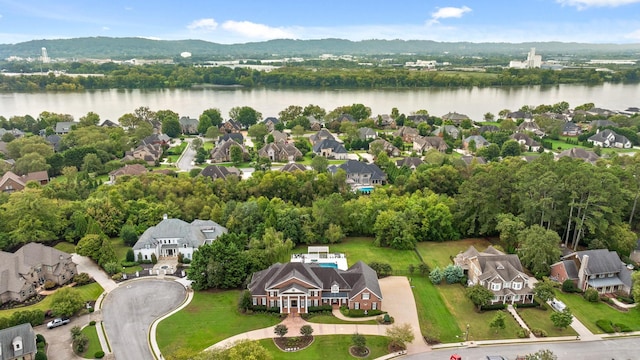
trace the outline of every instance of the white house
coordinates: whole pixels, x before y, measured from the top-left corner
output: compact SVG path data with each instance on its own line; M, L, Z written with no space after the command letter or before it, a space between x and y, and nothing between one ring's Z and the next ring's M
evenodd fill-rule
M632 147L632 144L625 136L617 134L617 133L609 129L604 129L606 130L599 131L594 135L588 138L588 142L590 142L595 146L599 146L603 148L623 148L627 149Z
M183 254L184 258L192 259L193 252L202 245L210 243L223 234L227 233L227 229L216 223L210 220L194 220L191 224L179 219L169 219L165 215L163 220L155 226L148 228L140 237L133 248L136 260L151 260L151 255L155 254L156 258L171 257L177 257L179 253Z

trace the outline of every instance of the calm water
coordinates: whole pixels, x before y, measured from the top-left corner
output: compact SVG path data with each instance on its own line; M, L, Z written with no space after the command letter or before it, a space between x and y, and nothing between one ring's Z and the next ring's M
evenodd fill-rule
M233 106L250 106L262 113L263 117L274 116L289 105L305 106L309 104L319 105L329 111L339 106L361 103L371 108L374 115L390 113L394 106L407 115L417 110L425 109L437 117L452 111L466 114L475 120L482 120L483 114L489 112L496 114L503 109L516 110L524 105L552 104L566 100L572 107L591 102L599 107L622 111L631 106L640 107L640 85L605 84L596 86L570 85L496 88L410 89L377 90L365 89L343 90L309 89L226 89L118 90L89 91L74 93L16 93L0 94L0 114L6 117L29 114L35 117L43 111L72 114L76 119L90 111L98 113L102 120L108 119L115 120L141 106L147 106L154 110L170 109L184 116L197 117L207 108L219 108L225 118Z

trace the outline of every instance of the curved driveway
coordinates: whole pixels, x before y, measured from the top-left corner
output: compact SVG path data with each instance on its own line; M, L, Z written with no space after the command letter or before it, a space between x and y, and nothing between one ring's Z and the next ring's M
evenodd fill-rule
M186 298L186 289L179 283L172 280L144 279L124 283L109 293L102 305L103 320L108 339L116 359L121 360L155 360L149 348L148 337L149 329L153 321L170 311L178 307Z

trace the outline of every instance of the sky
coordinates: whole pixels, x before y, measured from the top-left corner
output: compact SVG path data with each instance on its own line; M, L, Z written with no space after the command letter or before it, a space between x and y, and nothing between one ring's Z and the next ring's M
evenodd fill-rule
M0 44L17 43L31 40L102 36L113 37L140 37L162 40L198 39L225 44L253 42L284 38L293 39L313 39L338 38L351 40L386 39L486 42L504 42L555 41L593 43L640 43L640 0L467 0L463 1L399 0L324 0L320 1L298 0L202 0L196 1L154 0L0 0Z

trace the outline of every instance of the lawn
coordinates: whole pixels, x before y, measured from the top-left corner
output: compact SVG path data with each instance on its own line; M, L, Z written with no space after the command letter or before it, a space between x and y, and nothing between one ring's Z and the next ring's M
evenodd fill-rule
M321 360L329 358L340 359L346 359L353 358L349 353L349 348L352 344L351 336L347 335L329 335L325 336L316 336L313 343L305 350L288 353L281 351L274 343L272 339L263 339L258 342L272 354L274 360L300 359L301 360ZM388 354L387 348L388 340L385 336L365 336L367 347L371 350L367 359L374 359Z
M240 291L234 290L221 292L200 291L194 293L194 298L187 307L159 323L157 329L157 336L159 347L164 354L169 354L181 348L185 348L189 351L198 352L228 337L252 330L272 326L280 322L279 318L273 315L261 314L245 315L238 312L237 305L240 295Z
M590 149L586 147L581 145L570 144L561 139L562 140L556 140L545 138L544 141L550 141L552 144L552 150L557 151L560 147L561 151L573 148L577 148Z
M469 340L487 340L517 338L517 331L520 327L513 318L508 313L505 319L506 329L496 331L490 328L489 325L496 313L495 311L487 311L482 313L478 313L475 306L465 295L465 288L459 284L448 285L444 284L437 286L444 302L455 318L458 326L461 330L460 337L466 329L467 323L469 326Z
M80 331L87 337L89 341L88 340L87 348L85 352L82 356L84 358L91 359L95 359L95 352L102 351L97 332L95 324L94 326L87 326Z
M378 323L374 320L360 321L349 321L340 319L332 315L316 315L306 320L311 323L334 324L356 324L371 325L375 325Z
M632 309L627 312L619 311L602 302L591 303L587 301L579 294L568 294L557 291L555 296L565 303L574 315L591 331L599 334L604 332L596 326L596 321L602 319L609 320L614 323L618 323L625 324L630 327L632 331L640 331L640 310L636 309Z
M0 310L0 317L9 317L15 312L19 311L41 309L39 310L46 311L51 308L51 297L47 296L41 301L33 305L16 308L5 310ZM83 301L91 301L96 300L103 291L102 287L97 283L87 284L89 285L78 286L74 288L78 290Z
M418 251L424 260L432 270L435 266L443 268L452 263L450 257L467 250L469 246L474 245L478 251L484 251L490 244L490 242L484 239L477 239L473 238L454 241L440 242L420 242L417 246Z
M63 241L64 242L60 242L53 247L56 249L65 252L69 254L75 253L75 246L74 244L69 242Z
M545 310L538 308L522 308L516 309L520 316L525 322L530 329L536 328L546 330L548 337L565 336L574 336L578 334L570 327L566 329L559 329L554 326L550 318L553 311L550 307L545 304Z
M456 320L449 309L445 304L439 291L426 277L418 276L413 276L411 283L418 313L421 332L427 339L436 340L443 343L447 343L459 341L456 337L462 333Z

